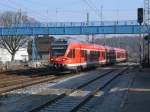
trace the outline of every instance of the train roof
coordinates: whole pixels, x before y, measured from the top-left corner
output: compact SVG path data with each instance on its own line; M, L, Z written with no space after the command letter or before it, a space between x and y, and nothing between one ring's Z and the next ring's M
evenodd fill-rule
M105 50L106 48L104 46L95 44L81 43L76 42L72 42L68 44L72 45L76 45L82 47L93 49L93 48L96 49L101 49Z
M75 42L70 42L69 44L73 45L80 46L92 49L94 49L92 48L97 49L106 50L112 52L110 51L115 52L113 51L120 52L126 52L126 50L121 48L115 48L107 46L105 46L94 44L83 43Z
M105 45L105 49L108 51L112 51L114 49L112 47L106 46Z
M83 47L89 49L94 49L92 48L97 49L105 50L111 52L112 52L116 51L114 52L126 52L126 50L121 48L115 48L107 46L106 46L95 44L84 43L78 42L70 42L66 40L56 40L58 41L53 41L55 42L51 44L54 45L52 44L57 45L65 45L70 44L68 45L74 46Z
M126 52L126 50L121 48L114 48L115 51L122 52Z
M115 48L107 46L105 46L106 51L111 52L126 52L126 50L121 48Z

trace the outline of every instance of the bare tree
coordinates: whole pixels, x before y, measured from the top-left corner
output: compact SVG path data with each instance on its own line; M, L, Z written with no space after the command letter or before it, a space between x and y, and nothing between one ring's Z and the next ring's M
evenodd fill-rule
M26 37L18 36L3 36L0 38L0 42L3 48L5 48L11 55L11 61L14 61L14 58L16 53L19 49L21 46L22 48L23 44L24 46L27 41L27 38Z
M19 49L19 48L24 46L27 41L27 38L23 36L19 35L13 36L9 35L11 36L1 36L0 39L0 43L1 47L5 48L11 55L11 61L14 61L14 58L16 53ZM29 18L24 13L23 15L21 11L15 12L7 11L9 12L5 12L0 15L0 25L6 27L19 26L17 25L24 24L29 24L30 22Z

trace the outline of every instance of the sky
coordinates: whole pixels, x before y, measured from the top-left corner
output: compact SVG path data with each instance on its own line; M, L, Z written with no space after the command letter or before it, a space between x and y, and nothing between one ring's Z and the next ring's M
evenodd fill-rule
M77 22L86 21L86 16L88 12L89 14L89 20L92 21L98 21L102 20L105 21L110 20L108 21L119 20L136 20L137 16L137 8L139 7L143 7L144 5L144 0L0 0L0 12L9 11L16 11L20 10L30 16L41 22Z

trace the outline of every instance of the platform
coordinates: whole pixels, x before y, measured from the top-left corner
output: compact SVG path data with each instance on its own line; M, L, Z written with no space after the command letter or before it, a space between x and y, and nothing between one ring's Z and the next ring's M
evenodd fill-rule
M112 84L110 88L112 88L104 91L105 93L105 97L102 99L101 97L97 103L90 111L93 112L149 112L150 110L150 69L148 68L146 68L141 71L137 70L139 69L137 68L133 69L130 69L125 75L120 77L120 79Z
M145 70L144 68L142 72L137 72L139 73L135 74L135 79L134 77L133 82L129 90L128 96L127 97L126 102L123 109L123 112L149 112L150 110L150 69L146 68Z

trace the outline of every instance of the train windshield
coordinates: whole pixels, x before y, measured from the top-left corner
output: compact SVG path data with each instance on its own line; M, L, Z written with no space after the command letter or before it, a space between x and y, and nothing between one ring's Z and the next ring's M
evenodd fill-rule
M67 43L63 42L64 43L60 42L54 42L56 43L52 43L51 48L51 56L64 56L65 53L67 49L68 45Z
M65 53L67 48L59 48L55 49L57 48L52 48L52 50L51 55L54 56L64 56Z

